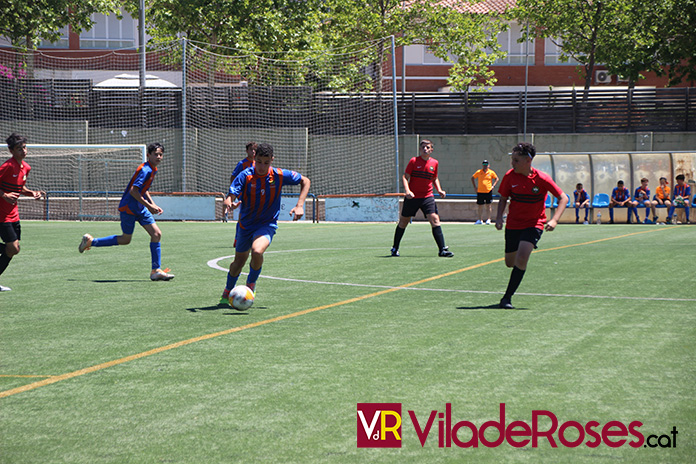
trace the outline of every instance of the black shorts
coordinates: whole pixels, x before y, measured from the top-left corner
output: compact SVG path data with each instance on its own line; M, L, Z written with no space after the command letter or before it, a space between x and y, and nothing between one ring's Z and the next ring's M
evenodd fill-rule
M477 205L490 204L492 203L492 192L485 193L479 192L477 192L477 199L476 201Z
M431 197L421 198L404 199L401 215L405 217L415 217L419 209L421 210L426 217L430 214L438 212L434 197L430 196Z
M5 223L0 223L0 241L5 244L20 240L21 238L21 228L20 223L18 220L17 222Z
M544 230L533 227L523 229L505 229L505 253L512 253L518 250L520 241L524 241L532 243L535 249L537 248L537 244Z

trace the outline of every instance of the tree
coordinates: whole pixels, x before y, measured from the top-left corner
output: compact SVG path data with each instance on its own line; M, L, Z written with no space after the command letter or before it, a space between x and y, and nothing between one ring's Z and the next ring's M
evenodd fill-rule
M57 41L60 37L60 29L69 25L76 32L92 27L90 16L94 13L113 13L119 11L120 3L114 0L85 0L81 1L67 0L38 1L33 0L12 0L10 8L4 8L0 17L0 36L6 37L16 49L24 50L35 48L42 39L52 42Z
M503 16L491 14L465 13L459 12L449 7L436 4L430 7L423 24L428 46L435 56L447 61L452 61L453 65L450 69L448 83L454 90L463 91L471 89L480 91L486 90L497 82L493 71L488 67L498 59L506 57L506 52L502 51L497 39L497 35L508 28Z
M585 90L590 88L595 65L598 61L598 55L607 50L616 42L616 34L622 23L626 18L626 11L635 0L518 0L516 9L512 13L519 23L530 25L530 36L549 39L561 49L561 59L566 61L571 57L584 66Z
M660 75L669 75L669 85L676 85L686 79L696 81L696 42L693 38L693 29L696 22L696 0L519 0L513 16L522 24L528 22L532 28L531 35L550 39L561 48L562 56L566 59L572 57L584 66L585 90L590 87L595 64L599 63L607 67L609 72L627 78L631 87L642 77L642 73L652 71Z
M224 47L257 52L266 51L289 51L311 48L316 37L316 32L320 25L319 16L321 0L253 0L146 0L146 29L154 42L167 42L183 36L192 41ZM126 10L136 17L139 10L139 0L126 0L125 4Z
M427 1L378 0L374 1L342 0L327 1L328 7L325 40L332 44L357 42L381 37L394 36L396 46L419 44L426 45L433 54L446 61L454 61L448 82L455 90L464 90L472 86L482 88L495 82L492 71L486 67L505 54L499 51L497 33L504 29L505 25L498 16L464 13L460 12L446 3Z

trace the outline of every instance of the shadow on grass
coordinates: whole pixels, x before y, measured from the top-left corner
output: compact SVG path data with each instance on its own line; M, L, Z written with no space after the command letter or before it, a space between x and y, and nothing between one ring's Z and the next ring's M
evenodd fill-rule
M225 311L221 314L226 315L249 315L249 311L238 311L228 306L220 305L213 305L209 306L199 306L185 309L188 311L194 313L201 311L213 311L220 310ZM253 309L267 309L267 307L260 307L260 306Z
M483 305L473 306L461 306L457 307L457 309L466 310L486 310L495 309L508 311L508 310L501 308L500 308L498 303L493 304L484 306ZM512 310L514 311L519 310L527 310L527 308L522 308L516 307Z

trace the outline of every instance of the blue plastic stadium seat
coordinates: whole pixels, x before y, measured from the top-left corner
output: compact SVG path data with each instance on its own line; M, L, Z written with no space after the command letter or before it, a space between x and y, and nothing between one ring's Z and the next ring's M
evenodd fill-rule
M546 199L545 203L545 207L548 208L552 208L553 206L553 202L552 198L548 193Z
M606 208L608 207L610 202L609 195L605 193L599 193L594 196L592 204L593 209L594 208Z
M567 208L574 207L574 203L570 196L571 195L565 194L568 199ZM556 208L558 207L558 199L554 197L553 202L553 207Z

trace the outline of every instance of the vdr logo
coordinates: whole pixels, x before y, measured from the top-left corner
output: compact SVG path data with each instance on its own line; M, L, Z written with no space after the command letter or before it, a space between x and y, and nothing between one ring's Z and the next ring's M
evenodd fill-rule
M357 448L400 448L402 443L401 436L401 427L402 423L401 416L401 403L357 403Z

